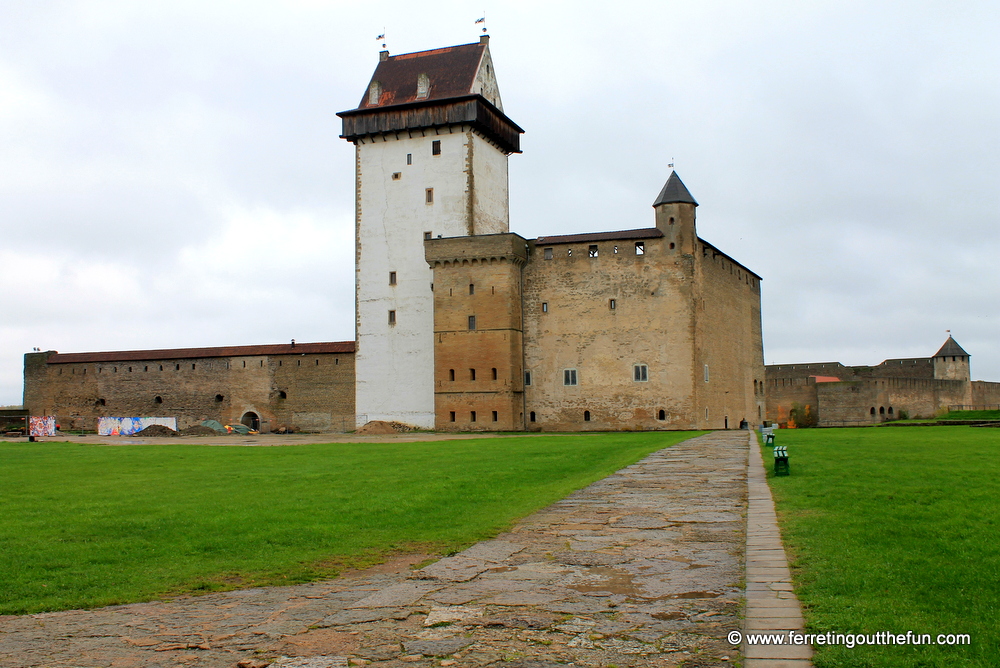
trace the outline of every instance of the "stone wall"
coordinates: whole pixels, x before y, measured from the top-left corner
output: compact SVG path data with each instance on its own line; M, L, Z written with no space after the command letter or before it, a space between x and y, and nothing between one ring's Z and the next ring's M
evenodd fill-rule
M55 415L63 429L95 429L98 416L127 417L144 416L176 417L180 429L211 418L223 423L238 423L247 412L259 416L262 432L283 427L302 431L342 431L354 429L354 356L352 352L221 356L157 357L154 350L147 359L112 359L128 353L106 353L108 359L72 362L74 356L48 352L25 354L24 403L33 415Z

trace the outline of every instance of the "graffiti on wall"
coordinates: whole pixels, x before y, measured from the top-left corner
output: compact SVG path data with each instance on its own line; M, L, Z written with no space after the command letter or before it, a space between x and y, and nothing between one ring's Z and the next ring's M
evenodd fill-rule
M176 417L99 417L98 422L98 434L103 436L112 435L130 436L152 425L161 425L177 431Z
M29 419L29 435L37 437L46 436L55 436L56 428L56 421L54 416L31 416Z

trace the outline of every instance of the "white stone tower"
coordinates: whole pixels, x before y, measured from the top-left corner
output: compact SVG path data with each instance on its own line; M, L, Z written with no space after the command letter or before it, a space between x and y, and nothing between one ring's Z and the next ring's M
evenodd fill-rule
M356 145L356 406L360 424L372 420L394 420L425 428L434 428L433 277L424 256L423 239L508 232L508 154L519 152L520 128L504 115L486 36L477 43L393 56L384 51L358 108L337 114L344 120L342 137Z

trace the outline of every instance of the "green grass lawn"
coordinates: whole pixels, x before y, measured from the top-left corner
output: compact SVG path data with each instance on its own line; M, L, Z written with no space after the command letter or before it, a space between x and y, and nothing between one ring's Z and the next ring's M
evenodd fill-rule
M914 429L875 428L783 430L776 432L776 443L788 446L791 476L769 478L809 632L874 633L969 633L972 646L934 647L895 646L818 648L814 664L819 668L838 666L921 667L1000 666L1000 437L1000 429L943 426ZM764 447L765 465L774 469L769 447Z
M326 444L278 447L220 447L164 444L103 447L61 443L0 444L0 614L15 614L133 602L178 593L306 581L332 576L344 568L375 563L393 550L447 553L500 533L514 521L657 450L695 435L690 432L647 432L624 434L585 434L409 443Z

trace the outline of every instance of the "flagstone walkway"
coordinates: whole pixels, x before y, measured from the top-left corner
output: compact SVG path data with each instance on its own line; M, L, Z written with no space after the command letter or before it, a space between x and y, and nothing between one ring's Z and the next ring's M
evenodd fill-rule
M508 533L413 572L403 562L309 585L246 590L92 610L0 617L0 665L7 668L74 667L278 667L324 668L350 665L551 668L558 666L726 666L740 657L726 636L742 626L739 616L743 590L747 483L748 432L711 432L660 451L526 518Z

